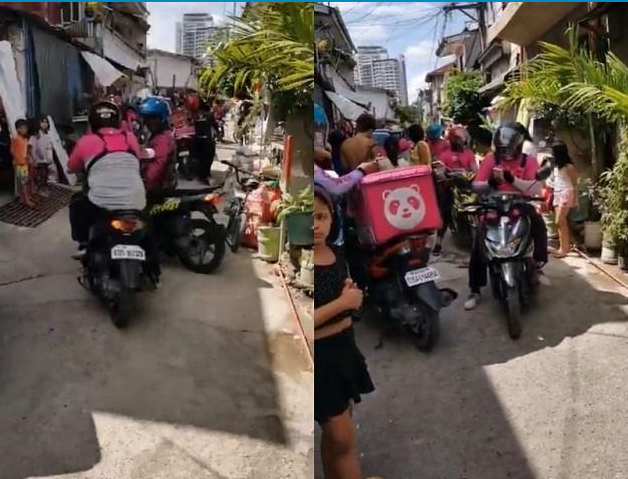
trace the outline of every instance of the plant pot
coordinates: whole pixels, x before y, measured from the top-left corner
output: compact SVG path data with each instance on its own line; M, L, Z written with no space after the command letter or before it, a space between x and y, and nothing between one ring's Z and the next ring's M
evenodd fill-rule
M596 251L602 249L602 243L603 237L601 225L600 221L589 221L584 223L584 236L585 246L587 250L591 250Z
M257 234L258 244L258 256L268 262L277 262L279 255L279 248L281 231L281 227L271 226L259 226Z
M286 216L285 218L288 240L291 245L296 246L311 246L313 243L313 234L314 218L312 213L294 213Z
M554 213L549 212L544 214L543 212L542 217L545 223L547 231L547 235L549 239L558 239L558 233L557 228L555 222L555 217Z
M574 223L580 223L585 221L589 217L590 209L590 200L589 196L587 192L581 192L578 197L579 206L578 210L572 210L569 215L569 220Z
M602 248L601 255L601 261L606 264L613 265L618 264L618 254L615 242L611 239L607 239L603 234Z

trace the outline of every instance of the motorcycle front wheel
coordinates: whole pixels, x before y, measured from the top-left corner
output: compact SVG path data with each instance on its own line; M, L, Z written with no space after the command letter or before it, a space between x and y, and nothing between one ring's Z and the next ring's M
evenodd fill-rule
M517 339L521 336L522 330L521 324L522 310L521 294L518 287L508 287L506 294L506 304L508 316L507 320L508 332L511 339Z
M196 273L207 274L214 272L221 263L225 253L225 240L224 233L221 226L203 219L190 219L190 228L186 243L184 246L179 247L177 253L180 260L186 268Z
M230 217L227 228L226 238L226 242L230 248L233 253L237 253L239 248L242 235L244 227L244 223L246 215L236 213L234 216Z

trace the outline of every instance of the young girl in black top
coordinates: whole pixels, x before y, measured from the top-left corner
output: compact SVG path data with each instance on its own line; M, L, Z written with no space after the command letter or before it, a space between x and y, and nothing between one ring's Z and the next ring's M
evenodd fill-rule
M351 402L360 402L360 395L371 392L374 388L363 357L355 343L351 312L360 309L364 294L348 277L346 264L341 249L328 245L336 237L333 204L328 192L315 185L314 218L315 306L315 418L322 428L321 452L325 477L329 479L361 479L361 470L357 445L356 431L351 414Z

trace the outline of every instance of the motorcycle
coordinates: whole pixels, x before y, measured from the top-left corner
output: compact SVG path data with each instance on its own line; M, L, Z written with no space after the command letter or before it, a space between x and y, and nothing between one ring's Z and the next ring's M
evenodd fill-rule
M400 238L374 249L361 248L359 255L362 265L366 264L366 271L362 270L365 282L364 286L366 290L369 303L374 305L380 314L411 333L419 350L429 352L437 342L440 335L440 310L450 305L458 296L456 292L447 288L438 288L435 282L440 279L440 274L436 269L428 265L431 250L428 246L429 232ZM350 237L357 241L356 232L350 227Z
M220 266L225 254L225 232L224 227L216 222L214 217L218 212L222 199L220 194L213 193L218 187L211 188L185 190L178 189L157 198L149 198L149 214L153 224L155 239L160 250L170 256L177 256L186 268L196 273L207 274L214 272Z
M227 174L227 178L221 187L232 191L233 195L226 203L224 211L229 218L226 230L226 242L234 254L238 251L246 223L246 213L245 209L250 193L256 190L260 185L262 181L273 180L273 178L257 175L246 170L240 168L231 162L224 160L219 161L228 166L230 171ZM231 175L234 171L235 181L241 190L241 192L235 191L235 183L226 188L224 187L229 183L228 179ZM240 176L242 174L249 177L243 180Z
M465 170L456 170L447 170L444 176L445 187L450 188L452 200L451 209L451 221L449 225L454 240L458 246L464 249L468 249L472 246L473 240L473 222L466 211L466 207L477 202L478 196L473 192L472 185L475 173Z
M507 324L509 335L512 339L520 338L522 331L522 309L537 290L539 284L536 264L533 258L534 247L531 232L530 220L524 213L522 207L528 205L521 193L494 193L476 204L467 207L467 211L474 216L478 229L478 240L488 264L491 286L494 298L502 302L507 312Z
M82 264L82 273L79 279L79 283L98 297L107 305L113 324L120 329L127 326L135 310L135 293L145 290L154 290L158 281L157 271L150 268L147 247L150 241L146 219L143 212L130 210L126 211L103 212L103 216L92 225L85 254L79 258Z

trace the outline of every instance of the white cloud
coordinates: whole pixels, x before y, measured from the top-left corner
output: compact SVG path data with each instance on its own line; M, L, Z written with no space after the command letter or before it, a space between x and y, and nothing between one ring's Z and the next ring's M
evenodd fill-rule
M409 79L408 84L408 91L409 101L412 102L417 99L417 92L419 88L425 88L429 85L425 81L425 77L429 70L425 70Z
M423 40L418 44L407 47L404 53L407 63L424 63L428 61L433 58L434 51L433 46L433 42L430 40Z
M350 34L354 43L358 46L361 45L369 45L378 44L386 41L388 37L389 33L384 26L378 25L372 26L357 26L349 27Z

